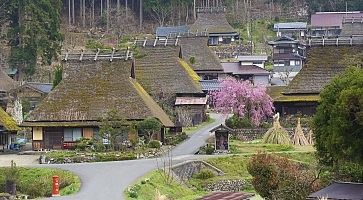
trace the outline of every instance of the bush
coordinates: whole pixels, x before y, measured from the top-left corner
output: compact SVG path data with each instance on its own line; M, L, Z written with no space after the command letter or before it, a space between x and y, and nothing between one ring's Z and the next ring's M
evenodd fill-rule
M90 149L93 144L92 140L87 138L81 138L79 141L78 139L75 146L76 150L85 151L86 149L89 150L90 150Z
M205 150L207 155L212 155L213 154L215 150L214 146L210 145L208 145Z
M160 141L156 140L151 140L148 145L150 149L151 148L154 148L159 149L161 146Z
M116 161L131 160L133 160L137 159L136 155L132 153L125 154L121 152L113 153L115 152L111 152L109 153L105 153L97 154L96 156L96 160L94 161L99 162L112 161Z
M227 126L233 129L250 128L254 127L253 126L251 122L248 118L244 117L245 118L239 118L238 116L234 115L232 117L228 118L225 122L226 126Z
M304 199L319 186L317 181L315 179L314 173L309 170L303 168L298 164L288 160L287 158L283 158L275 155L267 154L258 154L253 156L248 164L247 168L248 172L253 176L252 184L257 192L263 197L267 199L289 199L302 200Z
M184 132L175 134L172 133L168 133L165 138L165 144L170 145L175 145L179 144L188 138L188 135Z
M209 179L215 177L215 175L211 170L207 169L204 169L202 170L198 173L194 175L195 178L203 180Z
M191 64L195 64L196 60L195 57L191 57L190 56L189 61Z

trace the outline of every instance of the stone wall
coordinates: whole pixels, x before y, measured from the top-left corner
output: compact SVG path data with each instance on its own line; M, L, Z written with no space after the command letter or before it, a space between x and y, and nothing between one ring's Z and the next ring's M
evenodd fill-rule
M247 181L241 180L219 180L219 181L212 183L207 184L204 188L208 191L228 191L235 192L242 191L244 188L245 190L246 182Z
M262 128L257 128L253 129L253 128L251 129L236 129L234 130L235 132L232 136L233 139L235 139L243 141L250 141L258 139L262 139L263 135L268 131L268 129ZM295 128L285 128L288 132L291 138L292 138L293 135L295 131ZM310 128L302 127L304 128L302 128L305 135L307 138L308 133L310 130Z
M219 176L224 174L221 170L203 161L188 161L173 166L172 169L172 171L176 177L178 179L181 181L186 181L190 179L194 174L198 173L203 169L207 169L211 170L214 174Z

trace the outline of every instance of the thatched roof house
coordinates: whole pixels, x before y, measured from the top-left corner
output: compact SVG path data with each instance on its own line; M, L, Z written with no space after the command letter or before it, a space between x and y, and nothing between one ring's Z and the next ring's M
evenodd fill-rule
M198 75L202 76L203 81L205 78L203 76L213 75L219 76L217 75L223 73L223 68L218 57L213 53L207 45L209 39L205 37L189 37L191 38L185 37L187 38L180 38L180 43L182 51L182 56L194 70ZM195 61L192 63L192 59Z
M0 107L0 151L1 151L10 147L9 146L11 142L11 138L16 136L17 131L20 130L16 123L14 119Z
M5 108L6 108L7 101L8 97L8 92L13 89L16 88L17 84L14 80L10 78L7 74L0 69L0 107Z
M190 31L194 33L206 31L209 35L208 45L228 44L235 40L239 38L239 33L229 24L227 20L224 12L201 12L199 13L198 14L197 19L194 24L193 23L190 27Z
M363 52L363 46L327 46L323 47L310 47L307 51L307 62L301 70L287 87L272 87L268 90L270 95L274 100L276 110L283 114L294 114L298 113L310 115L314 114L317 105L320 99L319 94L326 85L336 76L344 72L348 66L344 64L344 59L348 58Z
M167 115L149 95L137 81L130 77L131 73L132 61L112 61L114 62L104 61L82 61L66 62L64 72L64 78L60 84L33 110L23 124L23 126L33 127L33 140L34 148L63 148L65 144L62 140L63 135L66 131L77 132L78 136L87 137L92 137L95 128L99 126L100 119L105 116L110 110L117 110L121 118L128 120L142 120L149 117L154 117L158 118L164 127L173 127L174 125Z

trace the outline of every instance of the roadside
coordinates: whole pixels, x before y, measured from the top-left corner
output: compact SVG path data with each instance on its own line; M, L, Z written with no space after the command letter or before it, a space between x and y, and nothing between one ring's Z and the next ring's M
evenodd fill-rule
M17 165L18 166L24 166L35 165L39 164L38 157L39 159L39 155L27 155L9 154L4 154L0 153L0 167L5 167L10 166L11 161L13 160Z

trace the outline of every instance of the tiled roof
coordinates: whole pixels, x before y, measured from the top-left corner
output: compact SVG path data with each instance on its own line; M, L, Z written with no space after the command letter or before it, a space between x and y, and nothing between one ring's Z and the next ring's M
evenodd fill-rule
M322 197L328 197L328 199L343 200L347 199L354 200L362 200L363 198L363 183L350 183L340 182L336 182L316 192L309 195L307 199L318 199Z
M349 12L348 13L344 12L319 12L311 15L311 26L316 27L327 27L336 26L340 28L342 28L342 23L344 18L356 18L363 17L363 12L358 12Z
M7 131L15 131L19 130L19 127L17 125L15 120L7 113L0 107L0 130L2 129L1 126L2 127Z
M266 55L246 55L242 56L238 56L237 59L239 61L266 61L268 60L268 56Z
M180 38L180 42L182 50L182 54L183 58L184 59L192 66L195 71L218 71L222 72L223 70L222 66L221 66L219 58L213 53L207 45L208 39L207 37L192 37L190 38ZM190 63L189 60L192 57L196 58L195 59L195 63L193 64Z
M199 32L207 30L208 33L237 33L235 29L229 24L226 18L225 13L221 12L217 13L198 13L197 19L194 24L190 26L190 30L193 32L199 31Z
M12 79L4 72L0 69L0 92L6 92L16 87L16 82Z
M207 97L177 97L175 103L175 105L205 105L207 102Z
M296 76L290 83L284 92L284 93L289 94L303 93L308 94L318 94L323 88L333 77L340 74L345 71L347 66L342 65L341 62L344 58L353 56L363 52L363 46L328 46L324 47L312 47L307 50L307 62L301 70Z
M201 80L200 83L203 91L212 91L219 90L221 88L220 83L218 80Z
M249 74L254 75L269 75L270 73L266 70L254 65L240 65L240 63L238 62L232 62L228 63L221 63L223 67L225 73L231 73L235 75L239 74L241 75L245 75Z
M121 117L127 120L141 120L150 117L155 117L159 119L164 126L174 126L167 115L138 83L130 77L131 66L131 62L119 60L114 62L104 61L100 61L96 62L92 61L76 61L64 63L64 78L60 84L53 90L49 94L30 114L30 116L25 120L27 125L40 126L47 122L52 123L62 122L63 126L67 126L67 122L81 126L87 125L91 122L97 122L111 110L116 110L120 113Z
M275 23L274 26L274 31L278 31L280 28L280 30L285 29L295 29L302 30L307 28L307 23L305 22L289 22L287 23Z
M156 32L156 36L159 37L166 37L170 35L170 34L177 33L187 33L189 29L188 26L174 26L170 27L157 27Z
M24 85L29 86L43 93L47 94L51 91L53 86L52 83L45 83L33 82L29 82Z
M186 93L190 94L197 93L202 93L201 87L198 80L195 78L199 78L195 73L190 66L183 66L183 64L188 64L179 59L178 54L179 56L180 47L170 46L165 47L149 47L141 48L141 54L145 55L144 57L136 59L135 65L136 73L136 78L140 84L144 87L147 92L153 96L159 95L161 93L171 93L175 94L180 93Z

